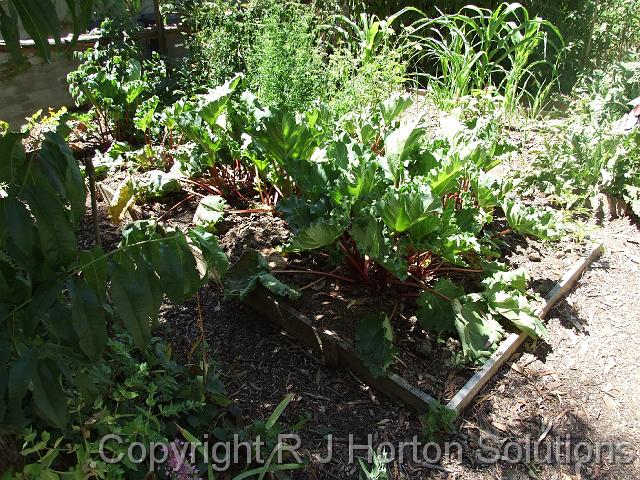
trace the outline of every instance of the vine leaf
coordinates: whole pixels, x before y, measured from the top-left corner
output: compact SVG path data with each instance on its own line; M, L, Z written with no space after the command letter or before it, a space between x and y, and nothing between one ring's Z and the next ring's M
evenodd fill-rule
M221 249L215 236L202 227L195 227L188 232L189 237L202 256L206 264L204 267L204 272L203 276L205 280L211 277L220 280L226 273L229 267L229 262L227 257L223 250Z
M60 373L58 368L54 363L49 360L40 360L38 364L36 372L31 378L33 388L34 402L37 411L48 423L62 430L66 429L67 417L67 403L66 396L62 388L60 381Z
M114 308L134 340L135 345L141 350L145 349L151 337L151 324L157 317L162 298L158 294L159 288L157 276L151 275L143 261L133 265L130 256L116 255L120 257L116 263L115 272L112 279L110 292Z

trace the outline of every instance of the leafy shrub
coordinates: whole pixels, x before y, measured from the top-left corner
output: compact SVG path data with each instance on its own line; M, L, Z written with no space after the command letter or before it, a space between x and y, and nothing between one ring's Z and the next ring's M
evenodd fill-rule
M180 88L188 96L201 93L224 82L238 72L245 71L245 62L247 50L246 12L235 2L231 3L224 0L216 0L204 2L190 0L177 3L175 10L180 16L183 26L187 33L183 37L183 45L189 51L177 72Z
M108 330L114 325L124 325L138 348L143 351L147 346L164 296L177 303L184 302L215 274L218 278L226 271L227 260L213 236L200 229L191 230L187 236L179 231L166 231L152 221L135 222L124 229L122 242L116 250L106 253L98 245L86 250L79 250L75 233L85 212L85 192L83 179L69 149L57 134L47 134L39 152L26 156L21 143L24 135L9 133L0 138L0 155L3 159L0 180L4 189L0 204L0 246L2 253L0 260L0 327L5 332L0 339L0 353L3 367L0 394L0 419L18 428L28 426L37 418L56 429L65 430L69 420L66 397L70 389L86 394L91 386L86 370L101 359L108 341ZM206 264L199 270L190 243L201 252Z
M523 173L524 181L522 185L528 191L536 189L545 193L551 200L564 207L585 208L589 199L602 192L624 200L629 204L636 215L640 213L638 206L640 184L637 173L639 169L638 131L624 132L619 123L623 114L629 111L628 102L640 94L640 63L636 61L614 62L605 70L597 70L581 79L574 90L575 97L569 107L570 115L547 129L546 133L548 140L546 147L536 158L530 169Z
M324 95L325 90L323 53L319 43L320 34L315 10L305 2L292 1L282 2L271 0L253 0L246 2L230 2L216 0L212 2L184 2L177 8L183 19L186 28L185 45L190 51L179 72L181 88L189 95L202 92L225 81L237 72L246 73L248 87L256 93L263 104L294 111L307 109L313 101Z
M371 15L362 14L357 22L345 17L335 17L331 29L337 33L330 38L333 44L327 70L329 109L336 118L341 118L351 112L360 112L379 103L404 88L407 81L407 65L405 37L398 37L392 26L403 12L383 20Z
M212 372L203 376L202 366L193 365L190 369L177 363L171 357L171 347L159 338L152 338L147 348L140 353L136 352L132 337L123 331L108 340L101 361L88 367L85 372L87 391L68 390L68 409L74 414L70 429L63 433L38 425L42 430L30 427L21 435L25 445L23 452L26 465L17 478L57 478L61 471L69 475L83 476L88 472L97 477L116 479L143 477L149 467L146 462L141 464L125 461L114 464L105 462L100 455L100 441L106 435L117 435L122 438L123 444L114 441L105 443L105 454L112 459L122 454L126 457L127 446L136 441L148 446L152 442L167 444L182 435L177 426L188 421L191 428L203 430L215 422L217 417L228 403L222 383Z

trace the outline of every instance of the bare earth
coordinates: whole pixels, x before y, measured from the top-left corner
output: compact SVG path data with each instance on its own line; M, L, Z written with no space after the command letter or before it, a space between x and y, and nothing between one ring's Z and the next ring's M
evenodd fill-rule
M495 436L495 443L515 441L522 443L527 434L545 444L569 438L574 450L581 441L591 446L601 445L601 459L587 462L590 453L585 445L579 446L579 456L586 461L582 467L574 459L567 464L540 465L520 463L512 466L506 459L486 468L469 461L448 464L449 478L480 479L609 479L623 480L640 478L640 362L637 342L640 330L640 234L637 227L626 218L607 223L599 234L607 249L606 254L587 271L575 290L549 316L550 337L547 342L514 357L479 396L460 421L459 439L469 447L465 454L472 455L481 434ZM617 455L611 455L606 447L617 443ZM511 459L518 450L511 446Z

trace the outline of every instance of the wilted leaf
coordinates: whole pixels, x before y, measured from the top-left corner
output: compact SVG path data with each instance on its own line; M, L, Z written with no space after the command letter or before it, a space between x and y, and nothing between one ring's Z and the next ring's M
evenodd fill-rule
M118 187L114 193L110 206L108 208L108 212L111 219L115 224L120 224L125 217L127 211L135 202L135 190L131 179L125 179Z
M486 360L492 353L497 343L504 335L504 331L498 322L488 315L485 306L479 302L467 299L452 300L452 305L455 316L455 325L458 332L463 349L463 353L465 358L473 362L480 362Z
M237 298L242 300L248 296L258 285L262 285L275 294L295 299L299 297L299 293L287 285L279 281L270 273L270 269L266 260L260 253L254 250L249 250L244 252L240 258L228 271L224 279L224 287L225 297L230 298Z

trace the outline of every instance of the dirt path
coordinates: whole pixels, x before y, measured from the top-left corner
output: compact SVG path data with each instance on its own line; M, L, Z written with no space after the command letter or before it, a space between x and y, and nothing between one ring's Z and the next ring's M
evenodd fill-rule
M627 480L640 478L640 359L638 341L640 334L640 231L625 218L608 223L598 235L605 241L607 252L584 276L576 288L549 316L550 337L547 342L529 347L505 366L490 386L482 392L460 421L460 432L455 438L465 444L465 461L461 464L449 464L450 478L479 479L596 479ZM570 442L573 459L566 461L564 457L550 465L523 461L513 465L504 459L492 465L482 465L473 457L474 450L480 446L480 435L493 437L492 445L500 447L501 454L505 452L505 442L515 441L525 446L527 434L535 441L541 439L540 458L545 459L545 453L566 452L565 442ZM508 455L512 460L518 455L518 447L511 444ZM611 444L617 444L614 456L608 448ZM594 453L598 450L602 453L599 461ZM493 458L493 452L483 456ZM564 444L559 449L556 441Z

